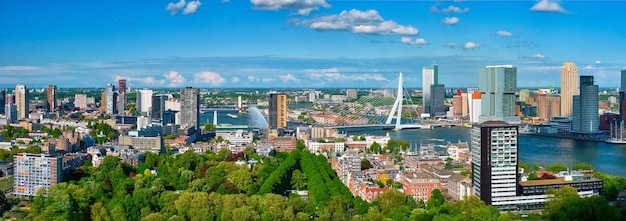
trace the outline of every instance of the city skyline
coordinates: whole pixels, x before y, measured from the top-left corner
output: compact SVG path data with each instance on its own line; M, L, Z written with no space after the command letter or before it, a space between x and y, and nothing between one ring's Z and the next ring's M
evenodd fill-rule
M440 68L440 82L449 87L478 86L478 70L489 65L511 64L518 67L519 87L544 87L549 84L559 85L560 69L565 61L574 61L579 66L579 75L592 75L600 87L619 87L615 80L626 66L620 55L626 48L622 42L626 32L618 17L626 2L542 1L496 2L409 1L405 2L300 1L290 4L272 0L252 0L248 1L194 1L130 2L114 1L99 5L43 2L34 5L26 2L5 2L0 10L0 80L5 84L24 84L32 88L53 84L59 87L102 87L123 77L131 88L156 87L182 87L219 88L238 87L251 88L278 87L351 87L364 88L386 85L396 79L399 72L404 72L406 87L418 87L422 84L421 67L437 63Z

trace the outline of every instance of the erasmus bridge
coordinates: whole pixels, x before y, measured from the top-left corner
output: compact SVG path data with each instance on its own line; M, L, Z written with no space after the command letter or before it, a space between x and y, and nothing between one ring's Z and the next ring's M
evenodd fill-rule
M417 109L417 105L412 102L409 91L403 87L403 80L401 72L397 80L398 84L394 95L392 87L382 89L383 93L372 93L368 96L362 97L351 102L343 104L342 108L334 113L333 116L341 116L342 118L337 125L330 126L331 128L340 129L358 128L361 129L372 129L397 130L410 129L429 128L431 125L424 125L419 117ZM337 119L333 122L337 123Z

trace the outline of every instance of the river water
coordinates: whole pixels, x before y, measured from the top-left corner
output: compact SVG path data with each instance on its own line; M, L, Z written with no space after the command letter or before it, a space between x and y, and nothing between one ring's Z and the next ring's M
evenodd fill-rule
M613 145L602 142L583 141L559 138L545 137L521 134L519 138L519 159L524 162L536 162L540 165L546 166L556 163L561 163L570 166L576 163L583 162L592 165L597 171L626 177L626 145ZM420 129L396 131L371 131L347 132L349 135L354 134L368 134L381 136L389 133L391 139L409 141L413 147L422 144L442 144L434 139L442 139L454 143L460 141L464 142L470 139L470 128L452 128L436 128L432 130L420 130ZM230 113L236 114L236 111L218 111L218 123L243 124L248 124L250 115L239 114L237 118L231 118L226 115ZM212 111L205 114L201 115L201 123L212 123L213 117ZM290 127L295 126L290 124Z

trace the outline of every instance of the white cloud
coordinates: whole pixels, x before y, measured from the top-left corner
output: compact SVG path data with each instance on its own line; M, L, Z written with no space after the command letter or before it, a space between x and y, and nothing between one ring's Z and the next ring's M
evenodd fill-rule
M456 43L448 43L444 45L444 47L455 48L456 47Z
M125 77L117 75L113 80L117 82L120 79L126 79L129 83L133 83L138 82L142 83L146 85L153 86L162 86L165 82L165 80L164 79L158 80L153 77L143 77L145 78L137 77Z
M470 49L479 48L480 46L480 44L479 43L469 42L469 41L465 43L463 47L463 49Z
M533 67L526 67L525 70L532 71L548 71L561 70L562 66L535 66Z
M507 31L501 30L497 32L496 31L496 35L501 36L508 37L512 36L512 33Z
M401 40L402 44L403 43L414 45L424 45L429 43L424 39L422 38L418 38L414 40L411 39L413 38L406 37L402 37Z
M319 6L326 8L328 8L331 6L324 0L249 0L254 6L255 9L264 10L269 10L274 11L286 9L289 10L298 10L298 15L307 15L311 12L319 9Z
M199 8L201 4L202 3L198 0L196 1L192 1L187 4L182 13L183 15L192 14L196 13Z
M274 78L260 78L252 76L248 76L248 81L253 82L266 82L264 83L276 81L276 79Z
M386 78L379 74L365 74L345 75L340 73L337 68L332 68L328 69L310 69L306 70L311 77L329 81L384 81L388 81Z
M544 59L547 57L541 54L537 53L538 54L533 54L535 55L531 56L531 58L536 59Z
M231 80L232 83L236 83L240 82L240 78L238 77L233 77Z
M225 82L226 80L218 73L207 71L202 71L204 72L197 73L194 75L196 83L197 82L199 81L203 83L208 83L214 86L219 85Z
M282 81L286 83L289 81L299 82L300 80L296 78L296 77L291 74L286 74L288 75L282 75L278 77L282 80L280 81Z
M454 25L458 23L459 22L459 18L455 17L448 17L444 18L441 22L441 23L449 25Z
M467 7L466 7L462 9L460 7L456 7L456 6L451 5L447 8L445 8L440 12L449 13L464 13L469 12L470 9Z
M171 15L175 15L179 10L183 9L186 3L185 0L180 0L179 2L175 3L171 2L167 5L166 10L171 11Z
M171 11L170 15L176 15L178 11L182 10L182 14L185 15L192 14L196 13L202 3L199 0L187 2L184 0L180 0L179 2L175 3L171 2L167 5L166 10Z
M176 71L170 71L170 73L169 74L165 74L164 76L167 82L169 82L168 86L171 87L175 87L180 86L180 85L185 83L186 81L186 79Z
M38 68L34 66L1 66L0 69L0 71L26 71L37 70Z
M550 12L569 13L564 9L556 2L549 0L541 0L540 2L535 5L531 8L530 9L531 11Z
M599 60L597 60L593 63L598 64L600 64L603 63Z
M349 11L344 10L339 15L331 15L316 17L296 23L299 25L303 25L318 30L326 30L349 31L353 33L361 34L384 35L418 35L418 30L410 25L408 26L399 25L395 21L389 20L384 20L376 10L361 11L356 9L353 9Z

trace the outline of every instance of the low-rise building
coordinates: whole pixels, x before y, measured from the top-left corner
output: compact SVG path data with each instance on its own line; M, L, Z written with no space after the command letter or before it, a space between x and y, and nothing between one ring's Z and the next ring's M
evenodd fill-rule
M311 153L319 154L329 152L343 152L345 147L345 143L343 142L337 142L329 143L319 142L311 140L307 140L307 144L306 142L307 147Z
M466 197L473 196L473 192L472 181L469 177L461 175L462 174L452 174L450 178L448 180L448 194L452 199L457 200L462 200L466 198Z
M143 153L149 151L157 154L162 153L165 151L163 143L163 140L161 136L153 137L137 137L125 136L123 135L119 137L119 145L127 145L131 146L135 149Z
M426 201L430 198L432 191L435 189L443 190L441 183L439 180L429 175L423 173L409 172L405 172L404 171L402 181L404 193L413 197L417 201L421 200Z

